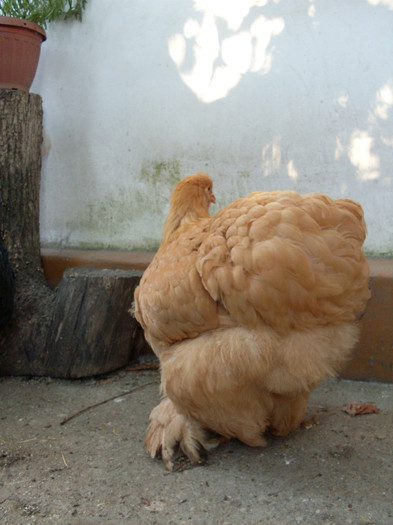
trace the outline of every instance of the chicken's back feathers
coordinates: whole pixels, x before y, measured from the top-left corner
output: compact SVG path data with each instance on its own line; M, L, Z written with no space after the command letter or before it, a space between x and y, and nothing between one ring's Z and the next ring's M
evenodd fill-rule
M254 193L229 205L210 220L208 231L198 253L197 268L203 283L213 299L221 304L241 326L255 327L262 321L281 333L293 329L307 329L314 326L355 320L357 313L362 311L369 296L368 283L368 267L362 248L366 230L361 207L353 201L342 199L334 200L324 195L314 193L302 196L295 192L284 191L268 193Z
M160 344L170 344L222 326L240 326L255 328L263 324L271 327L280 334L355 320L357 313L362 311L369 296L368 283L369 270L362 248L366 233L361 205L347 199L333 199L318 193L302 195L292 191L277 191L272 193L256 192L235 201L210 218L203 218L181 226L163 242L153 261L145 273L135 295L135 313L155 351L159 351Z

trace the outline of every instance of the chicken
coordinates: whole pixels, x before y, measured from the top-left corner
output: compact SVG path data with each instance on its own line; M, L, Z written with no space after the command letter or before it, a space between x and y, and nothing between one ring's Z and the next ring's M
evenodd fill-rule
M178 446L192 462L199 462L201 451L211 449L222 438L236 438L251 446L265 446L265 430L282 437L297 428L304 418L309 394L321 380L335 375L349 357L358 337L357 320L370 295L368 287L369 268L362 250L366 229L361 205L348 199L332 199L320 193L301 195L293 191L256 192L235 201L210 218L209 205L215 201L210 177L203 172L185 178L177 184L171 196L169 213L165 223L163 241L135 291L134 314L142 326L147 340L160 360L163 401L151 412L145 445L152 458L161 455L168 469L172 470Z

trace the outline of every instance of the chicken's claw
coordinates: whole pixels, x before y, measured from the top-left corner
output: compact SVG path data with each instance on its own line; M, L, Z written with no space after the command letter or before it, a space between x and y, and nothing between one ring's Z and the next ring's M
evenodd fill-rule
M170 398L164 398L159 405L154 408L150 416L150 423L145 440L145 446L152 459L161 455L167 469L171 471L174 470L174 464L178 447L188 457L192 464L198 464L201 460L201 449L209 450L218 445L218 441L214 439L209 439L199 422L178 413Z

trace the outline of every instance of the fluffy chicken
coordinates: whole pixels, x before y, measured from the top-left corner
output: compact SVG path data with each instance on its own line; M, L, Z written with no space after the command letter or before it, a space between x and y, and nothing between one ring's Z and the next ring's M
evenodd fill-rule
M203 449L208 450L218 443L214 437L236 438L251 446L265 446L264 431L269 430L276 435L285 435L297 428L304 418L309 394L321 380L335 375L349 355L358 338L357 320L370 295L368 287L369 268L362 250L366 229L361 205L349 199L332 199L320 193L301 195L293 191L256 192L235 201L210 218L209 205L215 202L211 178L204 172L184 178L177 184L171 196L169 213L164 226L164 239L135 292L134 314L142 326L147 340L160 360L162 401L151 413L145 445L152 458L161 455L167 468L172 470L178 446L194 462L198 462Z

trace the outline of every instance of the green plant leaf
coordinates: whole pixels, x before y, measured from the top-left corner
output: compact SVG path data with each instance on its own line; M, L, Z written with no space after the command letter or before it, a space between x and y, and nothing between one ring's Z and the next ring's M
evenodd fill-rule
M6 16L16 17L29 20L37 23L45 28L47 27L47 23L57 20L76 19L82 21L82 14L87 4L87 0L0 0L0 14Z

